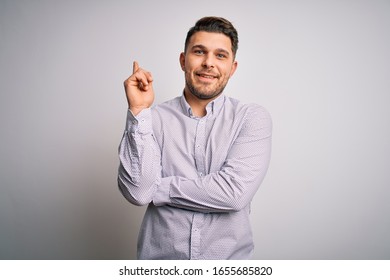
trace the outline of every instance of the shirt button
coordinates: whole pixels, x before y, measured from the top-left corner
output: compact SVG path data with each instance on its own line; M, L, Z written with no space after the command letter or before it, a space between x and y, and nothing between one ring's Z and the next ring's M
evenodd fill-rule
M135 120L132 121L133 124L137 124L137 121Z

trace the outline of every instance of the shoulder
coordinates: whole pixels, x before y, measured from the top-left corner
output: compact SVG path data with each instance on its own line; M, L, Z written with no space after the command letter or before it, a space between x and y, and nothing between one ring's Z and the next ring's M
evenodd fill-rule
M161 111L172 110L178 109L181 105L180 98L180 96L179 96L172 99L159 104L154 106L153 109L157 111Z
M232 115L236 122L240 123L240 133L241 137L254 137L260 139L269 138L272 134L272 121L271 116L267 109L259 104L251 103L244 103L236 99L228 97L225 101L226 108L231 108L228 110L232 110L233 114Z
M245 103L237 99L230 97L226 97L225 103L227 108L230 108L230 110L234 111L235 114L241 115L244 119L244 120L256 118L254 119L266 119L270 121L271 121L271 116L268 110L264 107L258 104L254 103Z
M153 118L158 119L169 118L174 116L179 112L181 111L181 106L180 97L177 97L159 104L153 106L152 109Z
M182 112L181 106L180 97L177 97L172 99L156 105L152 106L151 110L153 122L153 127L156 133L157 132L161 132L164 126L163 124L165 123L169 123L173 120L181 118L180 117L180 112Z

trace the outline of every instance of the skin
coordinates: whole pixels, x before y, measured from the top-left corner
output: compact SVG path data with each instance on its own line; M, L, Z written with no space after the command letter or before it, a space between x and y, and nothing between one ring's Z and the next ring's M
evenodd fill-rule
M196 33L191 37L186 51L180 54L180 63L181 67L184 72L186 81L184 91L185 97L192 109L194 115L201 117L206 114L206 109L207 104L219 96L222 92L231 76L233 75L237 67L237 63L231 48L231 41L229 37L221 33L216 33L200 31ZM135 116L145 108L149 108L152 104L154 99L153 80L151 73L139 67L137 62L133 63L133 73L124 83L129 108Z
M134 60L133 67L133 73L124 83L125 90L128 103L128 107L134 115L138 115L142 110L151 106L154 100L153 78L151 73L139 67L138 63Z

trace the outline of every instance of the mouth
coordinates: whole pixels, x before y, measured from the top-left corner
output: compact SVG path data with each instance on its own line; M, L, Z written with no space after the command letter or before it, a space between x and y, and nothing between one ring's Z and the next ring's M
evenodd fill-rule
M208 73L204 73L200 72L202 73L196 73L196 77L197 76L201 78L201 80L207 81L211 81L218 78L218 75Z

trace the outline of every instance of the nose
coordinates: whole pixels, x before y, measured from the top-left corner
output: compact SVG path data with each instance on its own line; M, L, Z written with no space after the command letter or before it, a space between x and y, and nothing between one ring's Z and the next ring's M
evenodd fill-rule
M208 53L208 54L204 56L204 59L202 65L204 68L209 69L214 67L214 58L212 54L210 53Z

